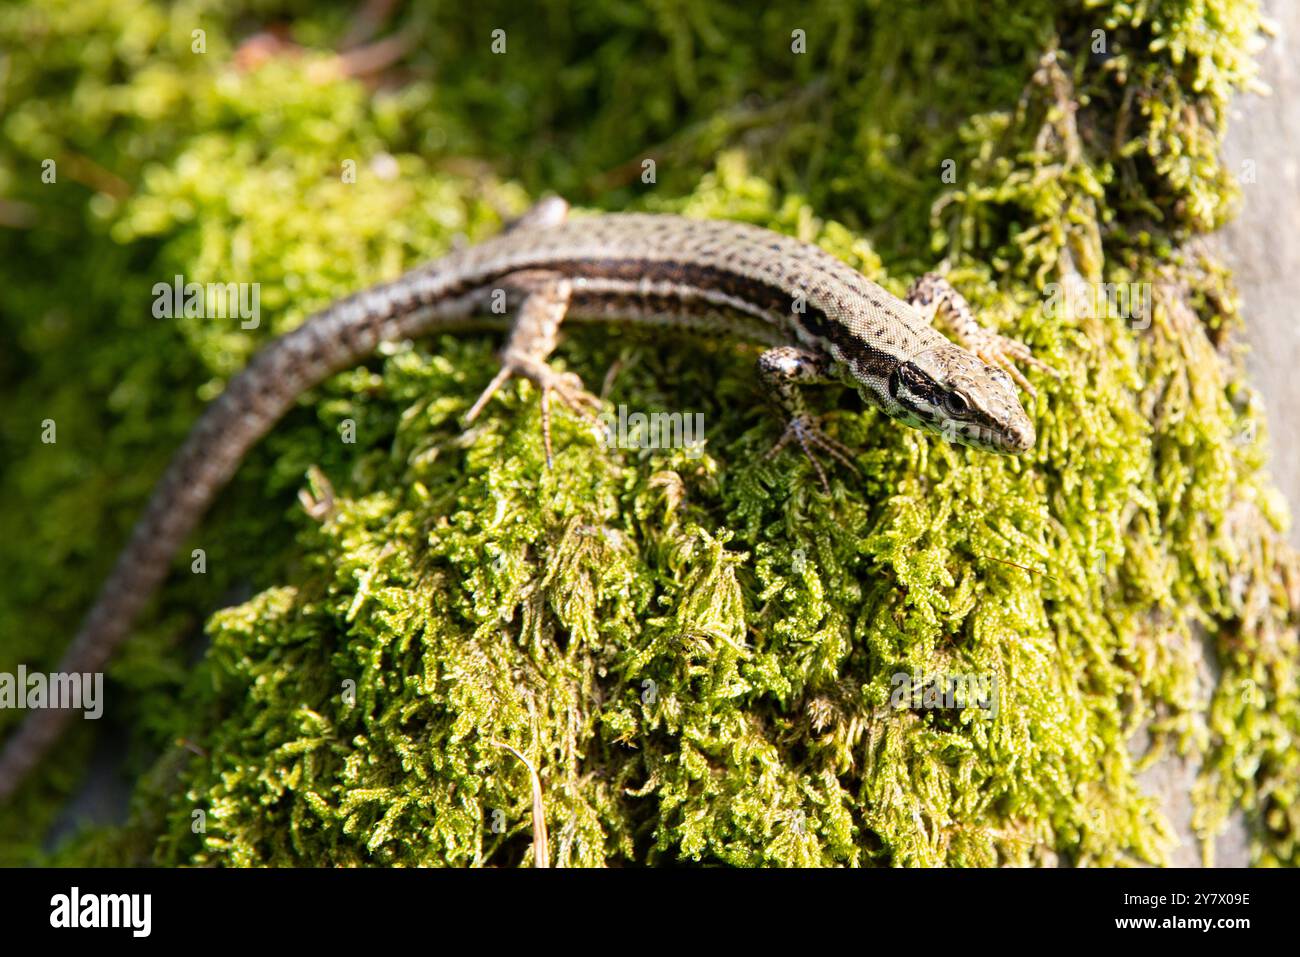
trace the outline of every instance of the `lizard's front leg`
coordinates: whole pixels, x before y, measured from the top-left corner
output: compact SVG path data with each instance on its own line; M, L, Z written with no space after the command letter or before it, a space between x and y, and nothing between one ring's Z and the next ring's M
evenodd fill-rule
M787 425L782 435L767 455L771 459L793 440L797 442L816 471L824 490L830 491L826 473L813 451L814 447L821 449L853 471L857 471L851 460L852 451L822 432L815 417L808 410L801 388L806 385L840 383L840 379L831 360L824 356L791 346L779 346L765 351L758 360L759 378L787 416Z
M945 277L933 272L921 276L909 290L906 301L919 309L929 322L942 321L957 342L984 362L1006 371L1031 397L1037 393L1015 364L1019 361L1055 377L1059 374L1049 366L1035 358L1024 344L987 329L978 322L970 305Z
M546 362L558 344L558 330L571 301L573 283L563 275L541 270L525 270L508 275L502 281L502 286L523 297L501 356L501 368L465 415L466 424L472 423L495 393L513 376L521 376L533 382L541 390L541 414L543 437L548 468L553 464L550 422L550 396L555 394L578 414L594 423L593 409L599 409L599 401L586 391L579 377L572 373L559 373Z

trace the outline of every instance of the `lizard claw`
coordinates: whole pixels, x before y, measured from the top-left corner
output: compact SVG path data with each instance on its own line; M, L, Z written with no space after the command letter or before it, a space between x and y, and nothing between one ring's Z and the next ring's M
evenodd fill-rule
M790 419L783 433L766 455L767 460L773 458L792 441L796 441L816 471L824 491L829 495L830 487L825 470L813 450L815 448L822 450L855 474L861 474L851 460L853 451L843 444L824 433L813 417L799 413Z
M1027 346L1017 340L993 332L981 330L980 334L971 338L968 347L980 360L1003 370L1031 397L1036 397L1036 391L1017 366L1019 362L1059 379L1061 373L1035 357Z
M572 411L594 427L600 425L594 414L600 407L600 401L586 390L580 378L575 373L555 371L546 363L528 356L507 352L503 357L502 366L465 415L464 422L469 425L478 417L487 403L510 378L518 376L533 382L540 390L541 422L548 469L553 465L553 455L550 424L550 399L553 393Z
M994 332L978 322L968 301L940 273L928 273L914 282L907 296L908 303L920 310L927 321L933 322L941 317L960 344L986 364L1003 371L1032 398L1036 392L1015 363L1022 363L1056 378L1061 378L1056 370L1037 359L1023 343Z

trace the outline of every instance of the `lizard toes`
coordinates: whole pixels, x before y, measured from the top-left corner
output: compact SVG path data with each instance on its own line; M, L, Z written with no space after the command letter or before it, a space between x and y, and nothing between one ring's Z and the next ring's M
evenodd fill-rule
M789 420L783 433L766 455L767 460L773 458L792 441L796 442L814 469L825 492L830 493L830 487L826 472L814 449L823 451L855 474L861 474L850 458L854 452L842 443L826 434L812 417L807 415L797 415Z

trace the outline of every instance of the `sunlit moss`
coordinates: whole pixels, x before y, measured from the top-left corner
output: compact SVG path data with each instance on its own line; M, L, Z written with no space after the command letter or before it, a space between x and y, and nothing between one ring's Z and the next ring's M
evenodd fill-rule
M59 851L60 861L212 864L516 864L531 861L528 773L500 744L524 752L541 772L554 861L585 864L694 860L745 865L1161 862L1173 833L1135 774L1166 747L1200 758L1196 828L1210 838L1237 807L1257 826L1257 860L1296 862L1296 562L1277 534L1285 513L1262 475L1263 419L1220 341L1237 318L1228 276L1183 244L1222 220L1234 192L1216 154L1227 95L1250 81L1255 5L1241 2L1060 5L1006 0L992 12L870 2L841 10L689 4L689 15L559 4L521 21L508 4L412 17L413 53L381 84L342 78L327 52L282 53L258 69L234 69L230 55L254 23L290 21L298 41L322 48L348 27L343 7L46 3L0 11L8 53L0 184L39 224L0 233L13 281L0 285L3 391L10 405L36 411L0 422L5 525L0 541L0 661L54 661L163 463L201 407L259 344L338 296L486 234L548 187L592 208L643 208L748 220L817 242L897 292L941 259L983 315L1062 372L1037 381L1038 447L1021 460L954 449L830 393L820 400L862 474L834 471L830 498L798 456L764 457L779 430L752 376L753 351L630 333L575 332L558 359L616 406L703 412L706 452L606 450L578 419L558 413L555 469L545 469L535 391L512 384L468 436L458 419L493 372L493 340L471 336L396 346L312 392L253 456L195 540L209 555L207 576L178 572L110 676L144 774L129 826L86 830ZM174 275L261 283L262 327L150 317L150 288ZM993 675L999 712L891 708L894 674ZM89 738L83 730L0 821L8 858L30 857L33 826L75 779ZM1150 327L1046 306L1052 285L1153 282ZM41 156L85 156L127 187L39 184ZM220 605L200 664L183 665L204 613ZM1208 700L1197 676L1203 646L1218 675ZM60 443L42 447L34 421L58 419ZM295 497L301 488L333 509L310 517ZM494 57L488 35L507 28L510 53ZM189 52L196 22L209 32L206 54ZM808 54L791 54L791 30L806 31ZM644 157L656 159L657 184L641 183Z

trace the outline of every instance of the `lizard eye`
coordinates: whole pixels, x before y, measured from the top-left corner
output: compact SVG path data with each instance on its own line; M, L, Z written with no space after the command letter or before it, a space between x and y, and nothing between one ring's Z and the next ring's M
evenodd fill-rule
M958 392L950 392L944 395L943 404L944 408L947 413L953 416L962 416L969 412L970 406L968 401L965 396Z

